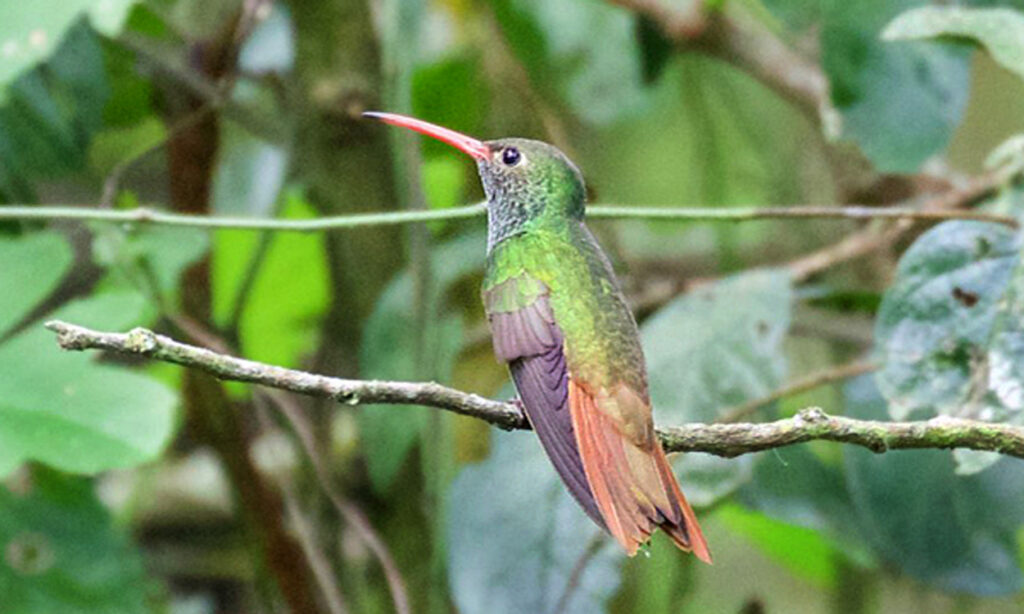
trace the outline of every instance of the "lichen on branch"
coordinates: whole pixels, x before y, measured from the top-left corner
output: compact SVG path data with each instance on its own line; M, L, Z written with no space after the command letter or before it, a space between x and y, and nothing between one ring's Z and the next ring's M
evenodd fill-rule
M50 321L45 326L56 333L58 344L65 350L101 350L138 355L203 371L221 379L245 382L315 397L328 398L347 405L378 404L429 406L480 419L504 429L529 429L528 423L515 403L498 401L430 382L413 382L342 379L250 361L179 342L144 328L137 328L127 333L102 332L60 321ZM657 430L668 452L704 452L726 458L816 440L823 440L858 445L880 453L895 449L960 448L995 452L1024 459L1024 427L942 417L925 421L905 422L868 421L828 415L819 408L806 408L791 418L765 423L710 424L691 424L662 427Z

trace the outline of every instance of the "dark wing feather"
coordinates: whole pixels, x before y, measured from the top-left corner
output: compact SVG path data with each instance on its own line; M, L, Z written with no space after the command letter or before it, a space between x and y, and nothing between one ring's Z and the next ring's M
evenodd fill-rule
M594 521L603 528L605 524L588 483L578 449L568 402L568 371L563 350L562 334L555 321L545 292L524 294L517 284L530 284L533 291L537 282L529 278L513 278L484 293L497 357L507 363L525 412L545 451L572 495Z

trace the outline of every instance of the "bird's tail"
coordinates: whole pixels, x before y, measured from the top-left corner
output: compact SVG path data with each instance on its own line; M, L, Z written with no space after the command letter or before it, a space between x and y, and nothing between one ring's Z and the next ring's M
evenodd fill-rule
M671 505L677 509L679 522L668 520L660 524L660 528L674 541L679 548L685 551L692 551L695 556L706 563L711 564L712 560L706 541L692 509L682 492L664 452L658 444L655 451L656 460L663 487L670 496Z
M692 552L703 561L710 563L711 559L705 540L691 508L683 495L651 425L647 436L635 437L624 435L621 423L599 408L593 396L582 386L570 379L569 386L569 405L580 455L591 492L607 528L630 556L634 555L641 544L648 541L654 528L659 525L682 550ZM635 402L641 411L648 410L643 400L626 390L616 397L616 410Z

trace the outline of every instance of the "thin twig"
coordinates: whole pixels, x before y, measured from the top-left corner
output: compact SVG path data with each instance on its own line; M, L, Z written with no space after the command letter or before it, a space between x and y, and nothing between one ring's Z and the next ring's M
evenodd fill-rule
M380 563L391 592L396 614L410 614L411 610L404 579L390 551L361 510L343 497L330 478L330 473L318 449L312 428L296 403L281 391L271 388L263 391L255 398L267 400L276 407L292 429L309 461L318 482L342 520L350 526L374 555ZM343 597L335 584L327 581L320 551L305 541L308 536L303 534L303 529L309 533L313 532L307 523L306 527L299 526L300 546L304 549L330 608L335 611L348 609ZM207 347L227 355L231 353L228 342L201 325L183 316L174 315L164 312L166 317L186 334ZM282 488L286 509L293 523L305 523L292 488ZM268 428L265 418L261 413L264 431Z
M332 482L328 468L317 448L316 441L311 427L299 407L278 390L268 390L267 395L277 406L297 436L298 440L312 467L315 477L341 518L350 526L378 560L387 580L397 614L408 614L412 611L404 580L394 559L386 545L362 510L344 498Z
M105 179L99 205L103 209L109 209L113 204L119 190L121 181L124 174L129 168L144 158L158 151L167 145L168 141L196 124L217 107L219 103L210 101L186 115L168 128L163 136L154 143L142 150L117 163Z
M247 382L322 398L329 398L348 405L370 404L425 405L477 418L506 429L529 429L528 423L515 404L491 400L430 382L424 383L341 379L273 366L228 356L178 342L139 327L128 333L100 332L59 321L50 321L45 326L58 334L58 345L67 350L96 349L135 354L200 370L222 379ZM659 435L668 452L698 451L729 457L816 440L824 440L855 444L880 453L891 449L960 448L990 451L1024 459L1024 427L945 417L915 422L892 422L868 421L828 415L818 408L807 408L791 418L768 423L750 424L692 424L660 428Z
M573 595L579 587L582 576L588 565L607 542L607 536L602 532L595 532L577 559L571 571L562 594L551 614L561 614L566 611Z
M230 314L224 327L225 335L234 345L238 346L241 322L250 295L253 290L260 271L268 253L273 239L273 234L264 232L259 236L257 245L250 257L242 274L238 290L233 301Z
M477 204L447 209L401 211L342 215L305 219L210 216L177 214L146 207L123 210L114 210L72 206L41 206L9 205L0 206L0 220L74 220L195 227L213 229L264 230L292 232L309 232L479 217L485 213L484 204ZM855 206L837 207L822 206L706 208L591 205L587 210L589 219L625 219L683 221L725 221L738 222L771 219L801 218L861 220L872 219L890 219L924 221L963 220L983 221L1018 227L1018 221L1011 216L978 211L956 211L962 205L928 208L890 208ZM956 190L956 195L961 196L964 191ZM989 185L986 190L995 189Z
M305 554L328 609L333 614L347 614L350 610L337 582L330 563L318 543L317 532L308 516L300 506L298 493L293 483L289 480L276 480L281 493L287 519L294 529L299 544ZM264 401L255 405L261 429L265 432L271 432L273 425L267 406L269 400L256 396L257 401Z
M760 408L781 399L813 389L832 382L848 379L876 370L879 365L869 362L857 362L827 369L810 374L776 390L766 396L754 399L738 405L724 411L718 421L722 423L731 423L747 417L755 412Z
M870 227L846 236L839 242L793 260L786 265L796 283L802 282L815 275L836 265L877 251L893 243L913 227L911 219L900 219L882 228ZM917 210L923 213L955 213L960 209L971 206L993 195L1013 177L1014 170L1006 169L1000 171L976 177L960 188L952 189L929 198Z

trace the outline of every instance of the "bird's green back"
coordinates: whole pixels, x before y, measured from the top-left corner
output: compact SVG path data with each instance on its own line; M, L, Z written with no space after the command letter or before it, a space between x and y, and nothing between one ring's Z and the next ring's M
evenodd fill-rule
M565 353L574 376L582 378L593 385L607 385L621 381L646 396L645 370L636 324L607 260L590 231L579 221L564 218L506 239L493 248L488 257L483 289L487 292L513 278L526 276L542 283L547 289L555 320L565 339ZM536 299L537 290L534 284L519 283L516 296L503 297L507 310L524 307Z

